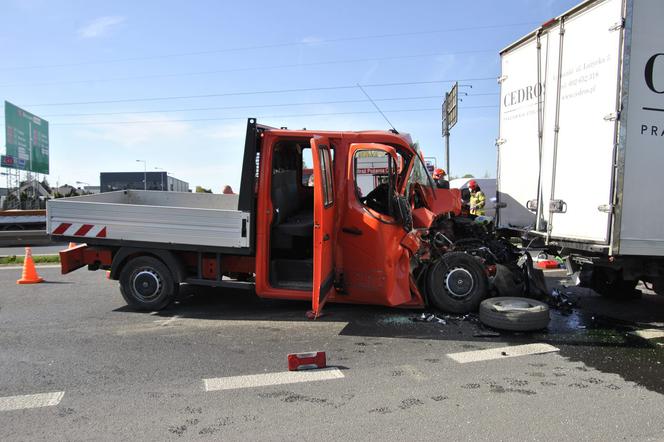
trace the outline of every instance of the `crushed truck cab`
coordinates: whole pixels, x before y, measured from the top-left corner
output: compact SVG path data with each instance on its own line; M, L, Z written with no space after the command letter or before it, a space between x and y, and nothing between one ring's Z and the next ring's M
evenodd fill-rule
M437 189L429 176L420 153L408 135L388 131L342 132L278 129L257 124L256 120L249 118L243 158L242 178L239 195L212 195L130 190L48 201L48 230L54 240L86 244L60 253L63 274L87 265L90 270L109 269L111 279L119 280L122 295L132 307L155 311L171 303L181 284L253 288L259 297L311 301L314 316L319 316L327 301L400 307L423 307L430 303L448 310L462 312L473 310L487 294L487 279L507 245L488 245L479 238L487 230L472 219L461 217L461 199L458 190ZM444 257L454 251L456 258L447 262Z

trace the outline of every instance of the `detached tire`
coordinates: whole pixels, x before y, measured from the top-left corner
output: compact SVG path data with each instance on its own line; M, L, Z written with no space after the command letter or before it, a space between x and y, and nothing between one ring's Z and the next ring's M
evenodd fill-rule
M178 287L168 267L158 259L148 256L144 256L131 259L126 265L121 272L119 280L121 293L128 305L138 310L147 311L157 311L163 309L169 305L177 293Z
M480 303L487 295L489 286L486 272L482 264L472 256L462 252L452 252L442 256L430 269L427 276L427 292L431 303L438 309L449 312L463 314L476 311Z
M513 297L497 297L484 300L480 305L479 310L479 317L481 322L486 325L498 329L512 331L528 331L546 329L550 321L549 310L549 306L545 303L527 298Z

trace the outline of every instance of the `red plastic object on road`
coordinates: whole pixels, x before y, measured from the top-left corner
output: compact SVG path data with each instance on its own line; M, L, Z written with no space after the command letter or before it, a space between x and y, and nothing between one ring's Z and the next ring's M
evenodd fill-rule
M310 352L308 353L302 353L288 354L287 358L288 362L288 370L292 371L322 368L326 368L326 352Z
M539 261L537 264L538 268L543 269L556 269L560 267L560 263L558 261L554 260L542 260L544 261Z

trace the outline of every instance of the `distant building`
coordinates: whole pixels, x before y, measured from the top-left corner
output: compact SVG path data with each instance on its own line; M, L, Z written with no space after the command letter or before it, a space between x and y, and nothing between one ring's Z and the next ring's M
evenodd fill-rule
M95 186L87 185L83 187L83 191L90 194L96 194L100 193L101 187L102 186Z
M127 189L142 190L146 189L160 191L189 192L189 185L188 183L170 176L164 171L156 172L104 172L100 173L100 192L108 192ZM148 183L143 183L146 177Z
M37 180L32 180L30 181L22 182L20 188L20 192L28 195L32 197L36 196L46 198L50 198L50 193L49 189L46 189L42 183Z
M77 192L77 188L68 184L65 184L54 189L59 194L63 196L69 196Z

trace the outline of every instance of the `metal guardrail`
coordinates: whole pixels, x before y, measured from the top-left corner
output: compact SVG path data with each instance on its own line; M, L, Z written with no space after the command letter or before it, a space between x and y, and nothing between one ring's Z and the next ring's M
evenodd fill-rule
M18 230L14 231L0 231L0 247L17 246L28 246L47 245L52 243L50 237L45 230Z

